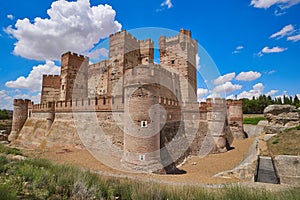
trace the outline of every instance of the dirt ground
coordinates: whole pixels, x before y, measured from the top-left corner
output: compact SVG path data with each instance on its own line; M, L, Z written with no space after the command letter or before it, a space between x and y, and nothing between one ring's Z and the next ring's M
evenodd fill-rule
M202 158L196 157L192 157L179 169L185 170L186 174L174 175L168 175L146 174L139 173L133 174L128 173L116 170L104 165L93 157L87 150L77 149L62 149L32 150L22 150L24 154L30 157L47 159L57 163L77 166L81 168L97 172L100 174L109 176L133 178L134 179L139 179L162 182L168 182L188 184L210 184L231 183L239 181L235 179L216 178L212 176L220 172L234 168L244 157L253 141L253 138L249 138L244 140L235 140L232 145L233 149L225 153L219 154L212 154Z

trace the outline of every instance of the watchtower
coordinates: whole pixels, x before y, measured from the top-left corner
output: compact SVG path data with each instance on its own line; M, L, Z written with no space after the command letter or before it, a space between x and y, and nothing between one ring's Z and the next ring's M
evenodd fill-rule
M197 100L196 97L196 56L198 49L198 45L196 40L192 39L191 32L187 30L181 29L178 35L168 38L164 36L160 37L159 42L160 62L163 67L169 67L175 69L180 76L180 84L182 97L182 101L187 102L194 102Z
M61 58L61 73L60 100L63 101L69 101L73 98L74 99L79 98L83 98L87 97L87 90L88 84L87 86L88 80L87 82L89 58L81 55L77 55L76 53L66 52L68 53L63 54Z

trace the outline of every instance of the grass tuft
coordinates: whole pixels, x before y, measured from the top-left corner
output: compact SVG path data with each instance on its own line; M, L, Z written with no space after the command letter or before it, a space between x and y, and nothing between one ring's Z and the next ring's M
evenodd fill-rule
M8 147L3 144L0 144L0 153L6 154L6 155L10 154L17 155L22 155L21 151L19 149L13 148Z
M263 120L267 120L263 117L255 117L253 118L244 118L243 121L244 124L249 124L256 125L260 122L259 121Z

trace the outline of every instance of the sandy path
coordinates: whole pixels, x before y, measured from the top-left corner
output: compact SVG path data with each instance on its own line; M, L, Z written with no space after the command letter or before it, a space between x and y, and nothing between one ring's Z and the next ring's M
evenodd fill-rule
M252 137L244 140L235 140L232 146L234 149L222 154L212 154L203 158L195 157L191 157L180 169L184 170L188 173L179 175L167 175L145 174L132 174L116 170L109 167L96 160L87 150L73 149L58 149L36 150L23 150L24 154L30 157L42 158L50 160L56 163L74 165L86 169L98 172L101 174L110 176L111 175L119 177L125 177L165 182L192 184L215 184L236 182L239 180L233 179L216 178L212 176L220 172L234 168L243 158L254 139Z

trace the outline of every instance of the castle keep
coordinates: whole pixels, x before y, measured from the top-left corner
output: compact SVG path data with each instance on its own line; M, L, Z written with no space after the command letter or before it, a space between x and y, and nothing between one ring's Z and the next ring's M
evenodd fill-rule
M40 104L34 104L29 100L14 99L13 125L10 140L25 146L42 148L56 146L66 146L90 148L92 154L102 160L108 160L127 169L136 171L168 173L173 170L175 165L182 163L190 155L203 155L209 153L226 152L234 138L244 138L242 119L242 102L237 100L209 99L205 102L198 103L196 93L196 56L198 49L198 42L192 38L190 31L181 29L178 35L168 38L162 36L159 40L160 64L154 64L154 42L149 39L143 40L138 40L129 33L124 31L110 35L109 52L109 58L98 63L89 64L89 58L75 53L67 52L61 56L61 76L43 75L43 80Z

